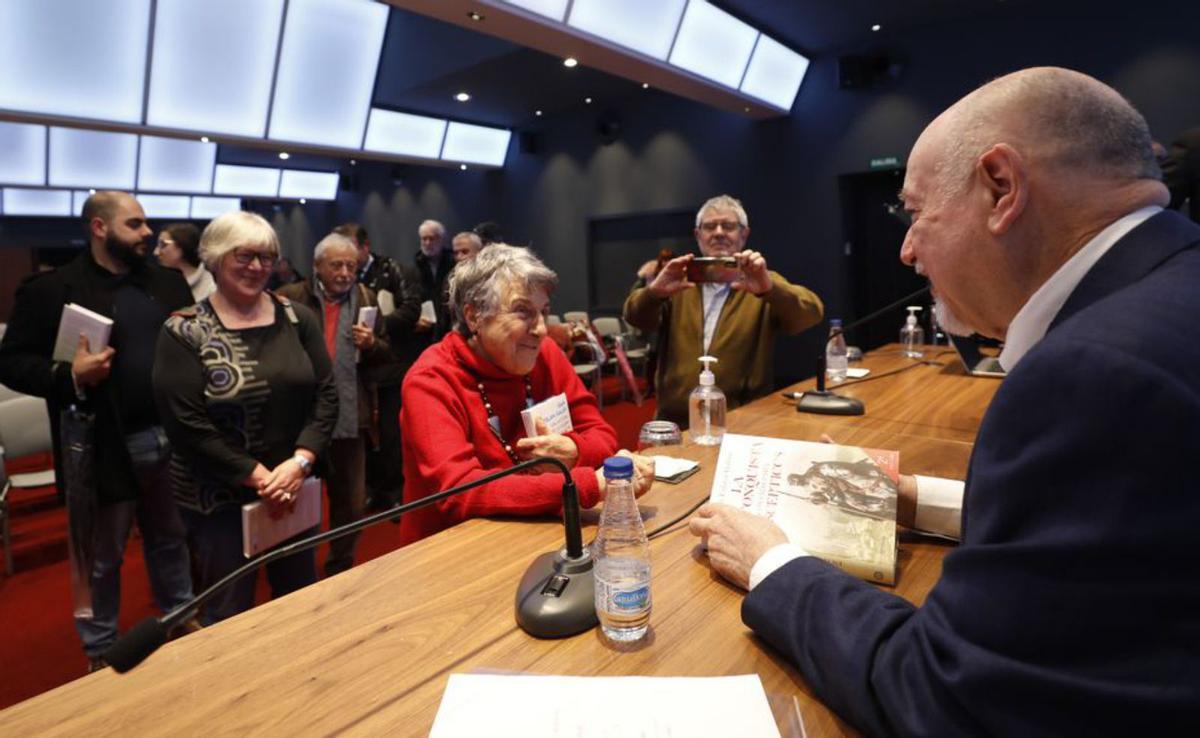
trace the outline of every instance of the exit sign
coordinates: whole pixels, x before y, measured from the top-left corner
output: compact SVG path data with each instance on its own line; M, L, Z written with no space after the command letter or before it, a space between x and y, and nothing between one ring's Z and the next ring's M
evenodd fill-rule
M892 169L897 169L903 167L898 156L887 156L869 159L869 167L871 170Z

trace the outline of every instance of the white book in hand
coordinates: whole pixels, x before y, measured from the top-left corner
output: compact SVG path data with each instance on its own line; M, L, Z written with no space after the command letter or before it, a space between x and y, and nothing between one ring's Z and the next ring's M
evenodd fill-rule
M421 308L420 318L432 323L436 323L437 321L436 314L433 302L427 300L422 303Z
M540 418L546 425L550 433L559 434L564 434L573 430L569 407L564 393L560 393L545 400L527 409L521 411L521 416L527 437L537 436L535 418Z
M366 327L374 331L380 311L378 307L363 306L365 307L360 307L357 318L357 323ZM356 363L361 360L361 350L356 350Z
M54 361L73 362L81 333L87 337L90 353L97 353L105 349L109 343L113 322L110 318L73 303L68 303L63 309L58 329L53 356Z
M259 501L245 504L242 508L243 552L246 558L250 558L318 524L321 518L321 480L311 476L303 482L297 496L296 503L291 511L276 520L270 517L266 503Z

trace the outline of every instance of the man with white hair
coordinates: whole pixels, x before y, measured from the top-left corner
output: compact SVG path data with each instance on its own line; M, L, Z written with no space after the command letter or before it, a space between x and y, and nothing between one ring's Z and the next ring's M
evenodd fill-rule
M383 319L377 318L373 329L358 321L359 311L365 307L377 307L376 294L366 286L358 283L358 246L350 237L332 232L319 242L314 251L314 277L282 287L278 293L309 307L321 320L327 350L332 360L338 397L338 416L329 450L325 481L330 503L330 527L334 528L361 519L366 507L365 479L367 442L378 447L379 431L377 387L370 368L390 361L389 348L383 336ZM324 563L325 576L332 576L353 566L358 533L331 541L329 554Z
M868 735L1104 735L1200 733L1200 594L1195 529L1200 503L1193 469L1200 429L1200 227L1161 206L1168 203L1144 119L1116 91L1086 75L1060 68L1034 68L1001 77L965 97L931 123L912 148L902 195L912 221L900 258L930 279L944 326L1006 339L1000 361L1009 372L984 417L971 460L963 505L962 544L944 560L941 578L921 607L858 580L794 547L771 522L717 504L702 507L689 527L706 542L712 568L748 590L742 620L795 665L818 697Z
M796 334L819 323L823 315L823 302L812 291L787 281L782 275L769 270L763 253L745 248L750 232L747 215L740 201L726 194L705 201L697 213L694 235L703 257L734 257L741 275L734 283L692 283L687 276L692 253L669 260L646 287L634 289L624 304L624 320L647 333L658 332L660 352L656 375L657 417L686 426L688 422L687 400L701 369L698 357L712 354L719 362L712 367L717 385L725 393L730 409L774 391L774 345L777 334Z
M436 319L433 323L423 318L418 322L418 330L431 331L431 341L436 342L450 329L451 318L448 306L448 276L455 263L446 249L446 230L443 224L435 220L424 220L418 228L419 242L419 250L415 257L415 263L420 274L425 300L432 302Z
M482 250L484 245L481 239L475 232L468 231L458 233L452 240L452 248L455 264L458 264L471 259Z

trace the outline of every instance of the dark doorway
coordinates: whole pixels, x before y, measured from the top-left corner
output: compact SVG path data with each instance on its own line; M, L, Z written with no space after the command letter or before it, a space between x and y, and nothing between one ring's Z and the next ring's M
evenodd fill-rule
M926 281L899 260L899 252L908 226L896 205L904 177L904 169L841 175L839 179L846 247L850 251L854 315L843 316L846 324L925 286ZM866 351L884 344L898 341L900 329L907 313L902 306L848 333L850 342ZM919 316L929 338L929 298L925 297L920 303L924 309Z
M637 277L637 271L645 263L656 258L661 250L666 249L678 256L694 250L693 234L695 212L690 210L674 210L595 218L589 221L588 248L588 313L593 316L619 316L626 298ZM562 309L579 309L560 301Z

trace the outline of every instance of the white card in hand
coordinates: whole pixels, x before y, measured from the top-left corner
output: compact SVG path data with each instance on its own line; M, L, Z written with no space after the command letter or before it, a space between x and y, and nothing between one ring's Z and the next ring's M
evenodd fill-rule
M535 426L535 417L541 419L546 425L550 433L563 434L573 430L569 407L564 393L560 393L541 402L521 412L522 419L527 437L532 437L538 435Z
M422 303L420 318L432 323L437 323L436 315L433 303L432 301L426 301Z
M360 307L358 315L358 323L364 325L370 329L374 330L379 313L379 307Z

